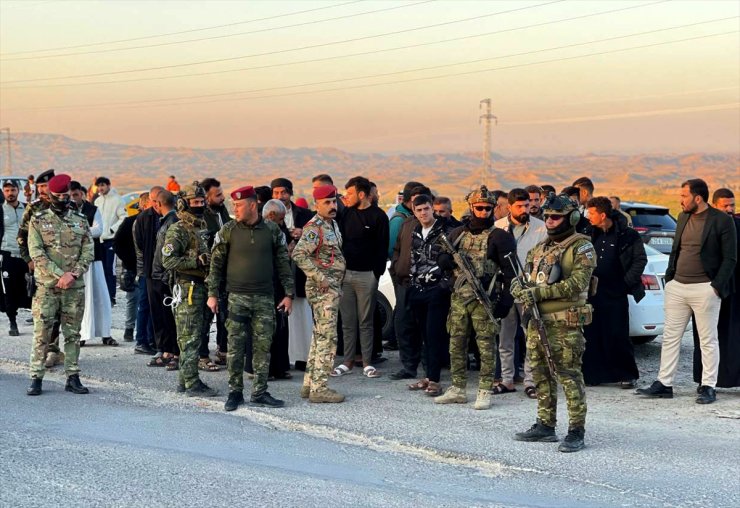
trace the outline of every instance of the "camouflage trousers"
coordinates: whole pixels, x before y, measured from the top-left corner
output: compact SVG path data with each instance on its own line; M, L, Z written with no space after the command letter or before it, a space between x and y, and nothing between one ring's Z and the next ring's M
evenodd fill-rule
M32 310L34 321L34 327L32 347L30 358L30 374L31 378L43 379L45 371L44 361L52 341L52 332L56 320L59 319L64 337L64 351L65 355L64 368L67 376L79 373L78 361L80 349L80 329L84 311L84 288L61 289L54 287L50 288L39 286L34 296L32 304Z
M581 370L582 358L585 348L585 340L580 328L568 327L561 323L545 322L545 329L559 380L562 385L566 399L569 418L569 428L585 427L587 408L583 375ZM527 330L527 351L532 369L533 380L537 389L538 403L538 419L544 424L552 427L556 426L557 382L550 373L545 353L535 326L531 320Z
M275 326L275 311L272 296L230 293L228 297L228 314L226 322L226 327L228 335L227 362L229 390L235 392L242 392L244 388L245 349L251 331L252 343L252 365L254 376L252 388L252 396L262 395L267 389L267 380L269 368L269 354Z
M178 376L180 384L189 389L199 378L198 369L199 349L203 327L207 296L207 289L204 283L179 280L178 282L182 291L181 295L182 299L178 306L174 309L174 315L177 333L177 340L180 351Z
M332 289L324 293L311 291L307 287L307 298L312 308L314 325L313 330L313 335L307 361L306 373L304 377L304 386L310 386L310 392L326 389L329 375L333 368L337 345L337 333L338 309L342 291Z
M479 390L492 390L496 364L496 347L495 337L501 327L499 322L492 322L481 304L476 299L466 304L466 300L453 293L447 321L447 327L450 337L450 357L452 384L459 388L465 388L467 384L467 365L468 343L472 328L475 332L481 361L479 377Z

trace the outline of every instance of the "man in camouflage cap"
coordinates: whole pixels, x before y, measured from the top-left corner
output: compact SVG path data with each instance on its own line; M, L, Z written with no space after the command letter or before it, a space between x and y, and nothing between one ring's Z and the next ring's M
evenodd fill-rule
M581 366L585 343L582 327L591 322L592 311L587 299L592 273L596 265L597 256L588 236L576 233L576 226L581 218L577 206L565 195L551 193L542 208L546 224L548 238L529 252L525 267L525 284L518 279L511 284L511 292L517 302L524 304L526 310L538 305L558 377L551 375L543 345L534 322L530 320L527 329L527 348L538 397L538 421L528 430L515 435L515 440L551 442L558 441L555 433L557 400L557 377L562 382L569 416L569 429L566 437L559 447L560 452L576 452L584 447L586 410L585 389Z
M65 352L64 365L67 382L64 390L79 394L89 393L87 389L80 383L78 361L80 346L80 328L84 310L84 275L94 258L93 244L87 220L85 216L69 208L70 192L69 187L71 179L68 175L57 175L48 182L49 207L34 213L29 222L28 235L28 251L35 268L38 287L33 299L34 333L30 362L31 385L27 391L28 395L40 395L45 371L44 362L54 322L59 314L61 318Z
M208 280L208 306L214 314L218 313L219 295L224 281L228 299L228 311L226 325L228 332L227 367L229 374L229 394L225 406L225 411L234 411L243 401L245 350L250 332L252 337L252 364L254 376L250 405L269 407L281 407L285 402L274 398L267 391L267 380L269 368L269 355L275 324L275 311L273 300L275 267L286 295L276 309L289 315L294 295L294 286L289 261L285 236L275 223L263 220L257 209L257 197L253 187L245 185L230 194L234 203L235 220L228 222L221 227L215 238Z
M313 336L308 357L306 372L300 396L316 403L339 403L345 401L343 395L327 387L328 376L333 367L337 344L337 328L338 310L342 284L346 268L346 263L341 249L342 239L339 227L335 220L337 212L336 187L330 185L325 185L315 188L313 193L317 214L304 226L300 239L294 248L292 256L295 263L307 275L306 295L313 312L314 324Z
M198 355L204 318L207 309L206 305L207 293L205 281L210 266L210 253L208 247L208 229L203 217L205 209L205 192L198 182L183 187L177 201L177 213L179 220L167 230L162 249L162 265L165 270L171 271L174 284L172 289L173 299L172 305L176 323L178 344L180 349L178 392L186 392L188 396L216 396L217 392L206 385L200 380L198 372Z

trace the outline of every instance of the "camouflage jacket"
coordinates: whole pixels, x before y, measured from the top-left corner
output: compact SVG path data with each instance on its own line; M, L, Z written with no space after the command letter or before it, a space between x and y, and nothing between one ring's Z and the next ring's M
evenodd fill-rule
M268 274L254 274L258 276L273 278L275 268L286 295L295 295L294 281L289 261L285 236L276 223L260 219L256 225L248 225L232 220L223 225L215 237L211 255L210 271L207 279L208 295L218 297L227 276L227 264L230 252L232 231L237 228L256 229L266 228L272 237L273 270ZM254 256L254 248L250 253L248 249L237 253L241 256Z
M39 198L26 206L19 228L17 240L20 250L20 257L27 263L32 260L29 251L28 243L29 225L31 218L38 212L48 209L50 205L49 201Z
M187 212L180 212L178 215L179 221L171 226L166 232L161 252L162 256L162 265L165 270L174 271L176 275L183 275L205 279L208 273L208 266L199 266L197 259L202 254L209 254L208 239L209 235L205 221Z
M293 250L292 257L295 263L307 276L307 286L318 286L325 278L332 289L340 291L346 268L346 262L342 252L342 237L336 221L323 219L317 214L304 226L301 237Z
M94 259L94 249L87 219L84 215L75 211L67 210L61 217L49 209L38 211L30 218L28 230L28 249L35 266L35 276L37 283L45 287L54 287L63 274L70 271L77 278L72 287L77 288L84 287L84 281L83 276Z

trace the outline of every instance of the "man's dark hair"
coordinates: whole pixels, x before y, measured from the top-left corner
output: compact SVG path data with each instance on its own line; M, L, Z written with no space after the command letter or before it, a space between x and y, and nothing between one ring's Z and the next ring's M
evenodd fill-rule
M80 190L83 194L87 194L88 190L85 186L81 186L80 189Z
M432 194L430 188L424 185L418 185L411 189L409 198L410 200L411 196L427 195L431 196Z
M588 200L586 204L586 208L594 208L600 213L604 213L608 216L610 215L613 209L609 198L605 196L597 196L599 197L594 197Z
M265 203L271 199L272 199L272 191L271 187L267 186L259 186L254 189L257 196L258 203Z
M331 176L327 174L318 174L312 178L312 183L319 182L320 182L325 185L332 185L334 184L333 180Z
M101 177L96 178L95 183L96 186L103 184L110 186L111 184L111 182L109 178L103 176L99 176Z
M492 194L496 202L501 198L508 198L508 193L502 190L494 190Z
M368 198L371 190L370 181L366 178L361 176L357 176L350 179L345 185L345 189L349 189L351 187L355 187L357 193L364 192Z
M431 206L433 206L433 202L434 202L431 196L427 194L421 194L416 196L413 200L413 207L429 204Z
M533 184L528 186L524 189L528 194L533 193L539 194L541 197L543 193L543 189L539 186Z
M370 187L373 188L377 188L377 184L375 182L371 181L368 183L370 183Z
M530 199L529 193L526 189L518 188L514 188L509 191L508 196L508 201L510 205L515 203L518 201L529 201Z
M691 179L684 181L681 185L681 187L688 186L691 194L695 196L699 196L706 202L708 202L709 196L709 191L706 182L702 179L696 178L698 179Z
M578 187L572 186L567 186L562 189L562 190L560 194L564 194L568 196L568 197L577 196L581 193Z
M81 191L82 187L82 186L79 181L73 180L71 180L69 186L70 192L73 191Z
M619 203L621 204L621 198L619 196L613 195L615 196L610 196L610 199L614 199L615 200Z
M164 207L168 209L174 209L175 205L175 196L171 191L164 190L159 193L157 197L157 201L159 205Z
M556 193L556 191L555 187L549 184L544 184L540 186L543 192L543 197L547 197L550 193Z
M579 178L573 182L573 186L578 188L582 188L586 189L589 193L593 193L594 189L594 185L590 178L584 176Z
M146 192L142 192L139 196L139 200L140 199L148 200L150 195L150 194L148 191L144 191Z
M410 201L412 195L411 191L417 187L423 186L423 184L419 182L413 181L408 181L404 186L402 193L402 200L405 204Z
M731 199L735 197L734 193L730 189L726 188L718 188L713 194L712 199L712 203L717 203L719 199Z
M35 178L33 174L29 175L27 179L30 181L36 180L35 179Z
M448 197L443 196L439 196L434 199L433 205L449 205L451 208L452 204L451 199Z
M221 182L214 178L210 177L206 178L200 182L201 187L203 188L206 193L212 188L221 186Z
M176 178L175 175L169 175L169 178L174 179Z

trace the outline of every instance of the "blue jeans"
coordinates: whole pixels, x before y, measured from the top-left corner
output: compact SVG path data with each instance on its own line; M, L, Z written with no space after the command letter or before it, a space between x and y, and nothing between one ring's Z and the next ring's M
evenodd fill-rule
M146 281L146 277L140 277L137 287L136 292L138 296L138 309L136 321L136 345L142 346L152 344L154 336L149 303L147 296Z

